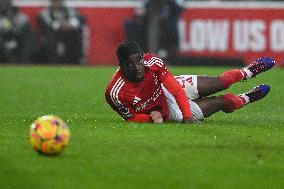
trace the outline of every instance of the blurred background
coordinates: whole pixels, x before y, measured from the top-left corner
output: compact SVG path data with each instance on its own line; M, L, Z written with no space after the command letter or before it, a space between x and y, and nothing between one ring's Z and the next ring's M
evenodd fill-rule
M20 0L15 1L0 0L0 64L61 64L84 65L115 65L117 61L115 55L116 46L125 39L137 41L144 51L158 54L168 65L192 65L233 66L247 64L259 57L268 56L276 59L278 66L283 66L284 46L284 1L220 1L216 0L206 1L164 0L130 0L126 1L116 0Z

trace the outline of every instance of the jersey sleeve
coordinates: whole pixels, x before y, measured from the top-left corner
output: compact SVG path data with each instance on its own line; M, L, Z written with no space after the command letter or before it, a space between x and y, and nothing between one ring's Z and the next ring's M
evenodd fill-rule
M174 96L179 107L183 115L183 117L184 119L189 118L192 116L192 113L190 109L190 105L186 95L183 88L180 85L174 77L169 71L164 77L163 81L162 82L165 88Z
M163 61L163 60L152 54L146 54L144 58L145 60L144 66L145 65L146 66L156 74L158 78L167 90L174 96L179 107L182 113L184 118L190 118L192 115L189 103L185 93L183 89L179 84L171 73L166 67Z
M115 90L111 90L107 89L105 94L105 98L107 102L112 108L115 111L122 117L123 117L124 120L134 122L153 122L153 121L150 115L146 114L138 114L130 104L129 106L129 103L120 98L119 97L118 99L119 95L115 93Z

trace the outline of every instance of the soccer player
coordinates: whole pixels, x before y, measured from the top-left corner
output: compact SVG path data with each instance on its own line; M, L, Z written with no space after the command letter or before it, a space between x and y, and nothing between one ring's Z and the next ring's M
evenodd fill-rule
M265 84L260 85L243 94L237 95L229 93L219 96L208 96L228 88L234 83L252 78L261 73L270 69L275 65L275 61L271 58L260 58L246 67L225 72L219 76L214 77L191 75L186 75L174 76L166 67L162 60L151 53L143 54L138 44L132 41L127 41L118 45L116 52L119 64L119 68L114 75L108 85L105 94L106 100L113 109L127 121L136 122L148 122L161 123L165 121L190 122L195 123L219 111L229 113L241 108L246 105L264 98L270 90L270 86Z

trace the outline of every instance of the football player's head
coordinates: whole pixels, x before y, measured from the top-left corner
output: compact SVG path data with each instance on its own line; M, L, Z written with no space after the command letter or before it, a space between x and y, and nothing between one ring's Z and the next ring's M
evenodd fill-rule
M137 43L132 41L126 41L123 43L119 44L116 50L116 54L119 62L119 66L120 66L123 72L123 73L128 80L134 82L139 82L143 80L144 78L144 66L143 53L141 49Z

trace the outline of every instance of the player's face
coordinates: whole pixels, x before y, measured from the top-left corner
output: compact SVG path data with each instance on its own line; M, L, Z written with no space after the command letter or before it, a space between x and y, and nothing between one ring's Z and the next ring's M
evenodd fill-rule
M140 53L136 53L131 55L124 61L122 68L123 72L127 79L133 82L141 82L144 78L144 64L143 55Z

